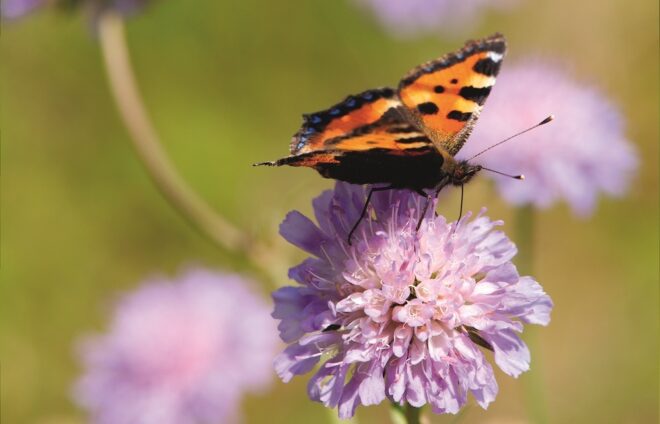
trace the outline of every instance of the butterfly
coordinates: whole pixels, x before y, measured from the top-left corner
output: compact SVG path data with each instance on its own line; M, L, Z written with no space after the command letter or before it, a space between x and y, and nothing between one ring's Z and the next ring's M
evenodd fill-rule
M365 214L373 192L391 189L408 189L428 198L422 218L431 199L425 190L434 188L436 196L447 185L462 186L483 168L454 158L469 137L483 106L495 83L506 49L506 39L499 33L489 37L467 42L463 48L416 67L401 79L397 88L379 88L352 95L333 107L316 113L303 115L303 125L290 142L290 155L275 161L258 163L253 165L310 167L316 169L322 176L356 184L386 184L370 190L360 218L349 232L348 242Z

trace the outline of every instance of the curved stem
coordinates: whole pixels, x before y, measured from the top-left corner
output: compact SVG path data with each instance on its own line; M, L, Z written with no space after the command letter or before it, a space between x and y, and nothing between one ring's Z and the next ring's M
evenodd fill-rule
M530 326L525 329L526 335L526 341L531 351L534 351L534 365L523 378L527 400L527 405L528 413L532 422L542 424L547 423L547 416L544 397L541 361L539 349L537 347L536 329ZM525 206L516 209L516 231L517 243L519 251L516 260L519 271L521 275L531 275L533 269L534 247L534 236L535 216L534 209L530 206Z
M255 265L268 272L270 267L266 265L272 261L272 250L253 240L218 214L188 186L178 173L163 148L142 101L134 75L127 46L123 21L120 16L112 12L106 12L99 19L99 35L105 66L113 96L122 119L128 130L133 147L155 185L169 203L201 233L221 248L240 253L250 258Z
M109 12L102 15L99 21L99 33L105 64L113 94L123 121L130 134L130 138L137 153L155 184L167 200L189 220L203 234L222 247L231 250L240 250L244 248L245 238L239 231L217 214L199 197L189 187L178 174L161 146L158 136L151 123L141 99L133 73L125 38L123 21L118 15Z

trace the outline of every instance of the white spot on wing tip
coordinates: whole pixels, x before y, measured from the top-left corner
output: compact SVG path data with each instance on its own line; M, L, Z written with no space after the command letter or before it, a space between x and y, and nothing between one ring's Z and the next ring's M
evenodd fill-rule
M502 60L503 56L502 54L494 52L488 52L487 56L492 60L495 62L498 62Z

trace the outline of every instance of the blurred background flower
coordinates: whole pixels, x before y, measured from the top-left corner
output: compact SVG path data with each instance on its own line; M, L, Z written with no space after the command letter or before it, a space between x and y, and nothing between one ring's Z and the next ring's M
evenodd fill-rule
M124 296L117 306L108 333L87 339L82 345L81 355L85 370L75 389L75 399L83 408L87 409L93 422L106 424L139 423L143 424L226 423L238 421L241 398L248 392L262 391L269 385L272 375L272 361L277 344L274 325L269 315L270 306L253 292L254 283L238 276L195 269L186 272L174 281L159 279L148 281L134 292Z
M558 65L544 60L528 60L505 65L469 140L459 154L458 158L468 158L518 131L538 122L551 113L556 115L554 121L480 155L474 162L505 173L526 175L524 183L488 171L481 174L495 180L499 191L506 200L516 205L531 204L539 208L546 208L560 200L565 201L578 216L593 214L599 194L622 196L630 184L638 165L636 150L625 134L624 119L618 107L600 91L591 85L576 81Z
M504 9L510 7L519 0L352 0L375 16L386 30L397 36L410 37L431 34L437 34L450 35L458 33L467 33L478 23L480 16L492 9Z
M514 377L529 369L530 352L518 335L523 329L523 323L548 324L553 303L533 277L519 275L511 261L516 254L516 246L500 231L494 231L503 222L493 222L481 213L472 220L470 212L458 222L450 223L431 211L416 231L425 202L424 198L408 190L375 193L371 205L372 212L361 222L350 246L347 242L349 230L360 215L367 194L363 187L338 182L333 191L326 191L313 202L317 225L297 211L291 212L281 225L281 235L290 242L313 256L290 270L289 276L300 285L278 289L273 295L281 337L290 346L274 361L278 374L286 382L321 363L308 385L309 397L331 408L338 407L340 419L351 418L359 405L375 405L385 400L420 407L428 403L435 413L456 413L465 405L469 392L484 409L495 399L498 389L494 373L481 349L493 350L495 361L502 371Z
M27 14L37 8L44 4L44 0L3 0L0 4L0 17L7 19L16 19L21 17Z
M134 14L141 10L151 0L3 0L0 6L0 16L4 19L17 19L23 17L41 7L53 6L65 10L74 10L80 8L84 8L95 18L100 13L107 10L112 10L124 16L129 16Z

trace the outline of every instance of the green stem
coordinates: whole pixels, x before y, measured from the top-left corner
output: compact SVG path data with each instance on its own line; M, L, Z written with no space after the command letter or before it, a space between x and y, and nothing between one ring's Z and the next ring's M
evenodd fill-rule
M271 266L275 260L272 249L254 240L245 233L234 226L213 210L180 176L163 148L156 131L150 120L139 92L129 55L122 18L113 12L106 12L99 18L99 37L110 87L123 122L128 130L134 149L155 185L169 203L201 234L223 249L239 253L247 257L264 272L273 276L273 270L278 267Z
M422 422L421 413L422 408L412 407L414 406L408 405L402 406L395 403L390 403L390 413L391 419L393 424L419 424Z
M534 211L531 206L524 206L516 209L515 223L516 227L516 237L518 252L516 259L517 268L521 275L530 275L532 271L533 267L534 228Z
M533 353L533 365L530 370L522 379L525 390L526 404L530 421L539 424L548 423L544 395L541 360L537 342L536 328L530 326L525 329L525 339L529 348ZM535 216L534 209L530 206L516 208L516 215L515 219L518 254L516 260L517 267L521 275L532 275L534 260L534 239Z
M418 424L420 423L421 413L421 408L419 408L408 405L405 409L405 415L407 422L407 424Z

